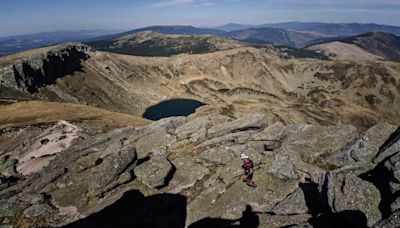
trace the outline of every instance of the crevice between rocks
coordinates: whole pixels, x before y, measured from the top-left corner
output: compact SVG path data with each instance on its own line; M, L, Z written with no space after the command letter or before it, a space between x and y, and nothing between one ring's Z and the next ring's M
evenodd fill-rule
M393 145L398 141L400 140L400 127L398 127L396 131L393 132L390 136L385 142L385 143L380 146L379 151L374 158L376 158L383 152L387 149L391 147Z
M176 171L177 170L175 166L170 162L170 163L172 167L170 171L167 176L166 176L164 180L164 184L160 186L159 186L155 188L159 190L161 189L168 186L170 181L171 181Z
M391 204L400 196L400 192L392 193L390 185L390 181L391 182L399 183L394 177L393 173L384 166L385 162L389 160L391 156L380 163L372 170L363 174L359 175L360 178L373 184L379 190L381 197L381 201L379 205L379 209L382 214L382 219L388 218L391 214Z

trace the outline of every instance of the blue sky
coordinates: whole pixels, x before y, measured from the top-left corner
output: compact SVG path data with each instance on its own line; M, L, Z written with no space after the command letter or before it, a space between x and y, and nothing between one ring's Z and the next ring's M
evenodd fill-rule
M130 29L152 25L175 25L214 26L232 22L246 24L258 24L293 21L342 22L371 22L385 24L400 25L400 0L150 0L146 1L142 0L0 0L0 36L60 30L99 29Z

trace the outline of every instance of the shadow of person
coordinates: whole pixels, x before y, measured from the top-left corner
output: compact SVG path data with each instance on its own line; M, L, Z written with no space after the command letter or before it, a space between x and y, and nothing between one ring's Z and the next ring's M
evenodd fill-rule
M118 200L113 204L94 214L66 226L64 226L69 228L80 227L97 227L150 227L154 228L185 227L186 213L186 198L180 195L174 194L162 194L146 197L137 190L134 190L127 192Z
M240 228L254 228L259 226L259 219L257 215L253 212L251 206L247 205L245 210L241 218L236 220L231 220L216 218L206 218L196 222L190 225L189 228L212 228L210 227L227 228L231 227Z

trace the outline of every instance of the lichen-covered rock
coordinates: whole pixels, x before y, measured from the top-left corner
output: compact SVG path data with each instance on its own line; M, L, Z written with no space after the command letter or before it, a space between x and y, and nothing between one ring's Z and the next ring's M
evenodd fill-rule
M278 178L285 180L298 178L295 167L292 161L286 156L278 154L275 159L268 171L268 173Z
M137 152L138 158L138 159L142 159L147 157L150 156L166 158L169 155L167 150L169 146L175 142L175 136L168 134L166 130L159 129L159 130L153 132L141 138L136 142L135 147Z
M245 116L236 120L211 127L208 131L208 137L210 138L228 134L233 132L240 131L255 129L264 129L267 125L267 119L265 115L261 114L252 114Z
M281 215L300 214L307 214L308 210L304 194L302 189L298 188L284 199L284 200L278 203L272 210L275 214Z
M309 163L316 163L322 157L330 155L340 149L358 136L357 129L352 126L330 126L326 127L322 126L302 125L296 125L288 129L288 134L279 150L292 158Z
M379 209L379 205L381 200L380 192L372 183L365 181L354 175L347 173L342 173L330 172L327 177L327 190L328 202L333 212L340 212L348 210L356 211L360 211L366 215L368 226L371 226L378 222L381 218L381 213Z
M193 120L188 123L185 124L180 126L176 129L175 134L180 138L186 138L190 137L192 140L196 141L200 141L205 139L207 133L207 129L212 126L211 125L211 121L209 117L201 117Z
M326 160L327 162L336 166L341 167L357 162L370 162L377 154L381 145L385 144L384 143L397 128L396 126L386 123L379 123L368 130L359 138L351 143L343 147L340 151L336 152L330 156Z
M172 166L170 162L168 160L160 158L153 158L146 162L136 167L135 166L134 172L137 178L143 183L149 186L150 187L156 188L164 185L166 180L166 178L172 170Z
M183 158L178 158L172 161L173 165L175 166L176 170L172 179L169 183L166 191L173 193L178 193L184 189L192 187L197 181L202 179L206 175L210 173L209 169L199 163L199 161L196 162L196 159L192 157L181 157Z
M50 207L51 206L44 204L40 204L42 205L33 205L25 210L23 212L26 217L29 218L35 217L49 213L54 209Z
M204 159L207 162L218 165L223 165L227 163L229 161L235 158L235 156L233 152L231 150L223 148L218 148L214 149L211 149L204 152L200 154L200 157Z

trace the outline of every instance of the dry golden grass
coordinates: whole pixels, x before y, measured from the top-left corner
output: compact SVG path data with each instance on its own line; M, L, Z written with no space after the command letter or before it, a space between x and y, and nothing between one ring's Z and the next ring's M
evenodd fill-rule
M0 105L0 130L9 127L20 127L35 124L45 124L57 122L61 120L65 120L75 122L89 121L89 122L106 124L108 128L114 128L126 126L141 127L148 125L151 121L138 117L126 114L118 113L88 106L73 104L51 102L32 101L28 102L21 102L8 105Z

